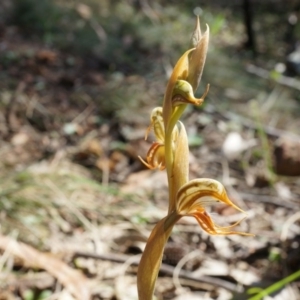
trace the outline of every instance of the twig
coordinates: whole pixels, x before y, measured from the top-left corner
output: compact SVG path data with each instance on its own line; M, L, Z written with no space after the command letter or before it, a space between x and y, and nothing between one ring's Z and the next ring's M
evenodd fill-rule
M72 199L68 199L68 197L54 184L51 180L47 180L45 183L45 185L51 189L59 200L60 201L71 211L84 226L87 229L93 232L94 226L74 204L74 200L72 203Z
M177 290L183 289L179 279L180 275L180 271L181 272L183 267L187 262L195 257L203 254L199 249L193 250L195 251L190 252L182 258L180 260L177 264L174 270L173 275L173 282Z
M95 32L97 36L101 42L106 42L107 38L107 35L103 27L94 19L90 19L89 21L90 25Z
M243 288L233 283L228 282L224 280L217 278L206 276L197 277L191 273L187 271L181 270L179 274L180 278L192 280L198 282L202 282L213 286L220 287L232 292L242 292ZM73 259L80 257L97 259L102 260L106 260L119 263L125 263L131 257L123 254L98 254L83 252L74 252ZM172 277L175 270L176 269L172 266L162 263L160 270L164 274ZM140 257L136 256L136 260L132 261L131 260L131 264L137 266L140 260Z
M273 204L279 206L285 207L291 209L293 209L300 208L300 204L294 202L290 202L282 201L282 199L281 198L267 195L259 195L247 193L240 193L240 196L246 201L262 202L267 203Z
M31 268L38 269L40 268L45 270L59 281L70 293L74 295L76 299L81 300L86 300L90 299L90 295L91 293L90 288L91 280L87 278L79 271L74 269L69 266L64 262L53 255L53 254L42 252L24 243L16 241L15 239L8 236L0 235L0 249L7 251L11 254L18 257L23 261L25 265Z
M279 83L288 87L293 88L297 90L300 90L300 81L294 78L291 78L283 75L279 75L281 76L277 78L271 78L270 75L270 71L269 71L251 64L246 67L247 72L258 76L267 79L271 79Z
M95 107L95 105L93 104L89 104L85 109L74 118L71 122L71 123L76 124L78 124L82 122L91 114Z
M250 119L247 119L246 117L230 112L221 112L215 109L216 108L209 104L207 104L203 109L205 112L211 114L215 114L221 117L226 120L233 120L243 125L244 127L249 128L254 130L258 129L254 122ZM262 124L262 127L265 133L269 136L278 138L279 137L285 136L291 139L296 141L300 141L300 136L296 134L290 132L265 125Z
M160 23L160 20L157 13L152 8L148 2L147 0L139 0L139 2L141 6L141 8L145 15L151 20L154 25Z
M280 237L281 241L285 241L286 240L288 236L289 230L292 224L293 224L300 219L300 213L299 211L297 212L287 219L282 228L282 232Z

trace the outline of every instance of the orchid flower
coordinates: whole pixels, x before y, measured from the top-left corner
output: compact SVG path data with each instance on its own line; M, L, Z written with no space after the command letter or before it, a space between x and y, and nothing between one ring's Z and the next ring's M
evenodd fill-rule
M193 34L192 39L194 48L190 49L184 53L175 66L167 86L163 106L153 109L150 120L151 124L146 133L146 139L151 128L153 128L156 140L150 148L147 154L147 162L140 160L151 169L157 168L161 170L166 169L168 178L169 194L169 208L167 216L158 222L154 228L148 240L139 265L137 279L139 300L151 300L162 259L164 247L172 231L173 227L179 219L185 216L191 216L195 218L202 229L210 235L226 235L237 234L250 236L253 234L231 230L243 220L241 220L230 226L222 227L216 224L209 215L206 208L217 203L226 204L244 213L244 211L234 204L228 197L224 186L216 180L204 178L189 180L189 151L187 135L184 125L179 119L188 104L197 105L202 104L209 90L208 85L202 97L197 98L193 95L199 84L204 66L208 46L209 32L209 27L202 36L199 23L199 18L197 18L196 28Z
M150 118L151 123L147 130L145 135L145 139L147 139L149 132L153 128L156 141L152 145L149 150L146 157L147 162L143 160L140 156L138 156L142 163L150 169L154 169L158 168L160 170L165 170L165 153L164 140L165 134L162 113L162 107L157 107L153 109ZM172 141L173 147L178 135L178 131L176 125L172 133Z

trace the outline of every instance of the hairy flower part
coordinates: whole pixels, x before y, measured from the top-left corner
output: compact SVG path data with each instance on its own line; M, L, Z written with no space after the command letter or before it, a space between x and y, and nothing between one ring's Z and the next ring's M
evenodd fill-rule
M139 156L138 157L143 164L150 169L155 169L164 170L166 166L165 165L165 150L164 145L157 142L154 142L148 151L146 158L147 162L145 161Z
M171 118L174 112L173 97L177 95L173 93L176 86L178 80L184 80L191 85L193 92L195 92L200 82L204 67L208 48L209 38L209 29L208 24L206 30L203 36L200 27L199 17L197 17L196 27L192 36L192 43L195 48L190 49L183 54L178 61L175 66L167 85L166 91L164 99L163 110L163 117L166 130L167 132L169 126L172 131L172 126L174 126L174 122L171 122ZM208 91L209 86L207 86L206 90L201 98L204 99ZM183 100L179 97L176 99L181 101ZM184 111L182 109L181 113ZM180 118L178 116L177 120Z
M162 107L157 107L153 109L150 118L151 123L147 130L146 129L145 139L147 139L149 132L153 128L154 133L156 140L151 146L148 151L145 162L139 155L139 157L142 163L150 169L155 169L164 170L166 166L165 163L165 133L163 120L162 113ZM178 130L177 126L175 126L172 133L172 146L174 149L178 136Z
M146 140L151 129L153 128L154 133L155 135L156 141L162 143L160 144L164 144L165 137L165 133L163 120L162 111L162 107L157 107L152 110L150 118L150 126L147 128L145 136L145 140Z
M218 203L226 204L244 213L244 211L234 204L228 197L224 186L219 182L213 179L202 178L200 179L195 179L190 181L184 185L178 190L176 202L176 209L178 214L182 216L191 216L195 217L202 229L212 235L228 235L232 234L249 235L253 235L248 233L232 231L230 229L240 223L243 219L230 226L225 227L221 227L215 224L211 218L207 213L205 209L208 206Z
M167 85L163 104L163 119L166 131L168 131L171 115L172 117L173 111L174 109L172 105L172 101L173 91L177 80L186 80L188 76L189 60L189 55L193 50L194 52L194 48L186 51L180 58L176 64L174 68L170 78Z
M209 90L209 86L208 84L204 93L201 97L202 98L195 98L192 86L186 81L184 80L177 80L173 91L172 99L172 103L173 107L176 106L183 104L191 104L196 105L198 106L202 104Z
M229 198L223 185L219 182L213 179L204 178L191 180L189 182L189 156L188 139L184 125L179 121L177 126L179 131L179 134L174 152L174 162L172 170L172 178L170 191L169 208L169 213L175 210L178 215L183 216L192 216L196 218L200 226L208 233L214 235L226 235L231 234L252 235L246 233L233 231L229 229L239 224L240 221L228 227L221 227L215 224L206 211L206 207L219 203L222 203L233 207L239 211L244 213L244 211L234 204Z
M192 211L182 216L193 216L204 231L211 235L231 235L235 234L247 236L254 236L253 234L244 232L229 230L233 227L237 226L240 222L244 220L244 218L229 226L223 227L220 226L214 223L214 222L205 210L199 209L194 209L196 210Z
M238 225L242 220L226 227L222 227L216 224L208 214L206 208L217 203L222 203L230 206L244 213L244 211L234 204L228 197L224 186L219 182L213 179L202 178L189 181L189 151L187 134L184 125L178 120L188 104L198 105L202 104L209 90L209 84L201 98L196 98L194 94L199 84L205 63L209 37L209 27L203 35L200 28L199 17L192 38L193 48L185 52L180 58L176 64L168 82L164 98L163 107L157 107L153 109L150 119L151 123L146 132L145 140L153 127L156 141L151 146L147 154L146 161L139 157L148 168L153 169L167 170L169 193L169 206L167 216L158 222L154 228L148 240L139 265L137 281L139 300L152 300L153 293L162 258L164 246L170 235L173 227L180 218L186 216L193 216L205 232L212 235L228 235L232 234L253 235L243 232L233 231L232 228Z
M165 132L163 118L162 111L162 107L157 107L152 110L152 112L150 118L150 126L147 128L145 136L145 140L146 140L151 129L153 128L154 134L157 142L163 144L165 143ZM171 135L172 139L172 142L175 142L178 136L178 129L176 125L173 130Z

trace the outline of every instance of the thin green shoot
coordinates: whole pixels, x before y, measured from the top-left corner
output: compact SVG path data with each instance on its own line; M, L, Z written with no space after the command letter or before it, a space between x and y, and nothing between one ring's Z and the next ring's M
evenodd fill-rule
M261 291L256 295L254 296L247 300L260 300L269 295L281 289L286 285L294 281L299 278L300 278L300 269L292 274L275 283L271 285L265 289Z

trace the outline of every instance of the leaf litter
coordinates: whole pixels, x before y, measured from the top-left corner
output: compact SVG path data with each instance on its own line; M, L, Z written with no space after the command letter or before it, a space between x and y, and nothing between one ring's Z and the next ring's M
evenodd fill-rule
M166 179L163 172L144 170L136 156L146 154L147 145L142 133L149 123L144 117L154 102L162 97L163 85L154 79L138 75L130 76L115 73L110 76L86 67L76 55L70 56L57 50L41 49L41 45L25 42L14 32L6 42L6 51L14 51L23 70L21 75L16 73L14 63L5 69L11 78L5 77L0 85L5 88L1 93L0 131L2 136L0 148L1 162L0 206L1 210L0 261L0 299L43 299L40 291L48 291L48 299L90 299L89 294L94 299L136 299L135 285L136 267L147 237L153 226L166 212ZM292 89L245 74L238 61L224 54L212 51L203 79L211 84L209 103L203 110L189 110L185 118L192 136L201 136L201 142L194 143L190 160L192 176L217 178L225 184L232 200L248 211L248 218L240 230L255 233L256 238L228 237L208 237L191 218L182 218L166 248L156 291L156 299L247 299L246 291L253 287L265 288L299 269L300 225L298 212L300 205L299 146L294 137L298 135L299 122L295 117L297 104ZM211 213L218 224L234 223L240 217L221 206ZM296 299L299 295L299 279L281 290L273 299ZM251 99L262 107L259 118L253 119ZM97 95L103 95L108 98L115 97L111 107ZM101 119L98 115L111 114L116 109L116 118ZM23 83L12 89L8 81L12 80ZM264 154L265 150L275 163L271 167ZM238 144L227 139L233 132L238 139ZM270 166L276 175L274 183L269 176ZM117 102L121 100L132 104L121 108ZM138 118L130 117L133 108ZM283 97L289 101L289 105L282 104ZM64 67L63 61L69 61L68 67ZM72 63L77 66L70 71Z

